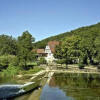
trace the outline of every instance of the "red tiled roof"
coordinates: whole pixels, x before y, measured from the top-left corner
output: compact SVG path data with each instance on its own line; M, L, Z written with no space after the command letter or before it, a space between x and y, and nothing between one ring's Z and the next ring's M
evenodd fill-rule
M37 53L40 54L46 53L45 52L45 50L43 49L37 49Z
M48 42L48 44L53 54L55 51L55 49L58 44L59 46L59 42L57 41L52 41Z

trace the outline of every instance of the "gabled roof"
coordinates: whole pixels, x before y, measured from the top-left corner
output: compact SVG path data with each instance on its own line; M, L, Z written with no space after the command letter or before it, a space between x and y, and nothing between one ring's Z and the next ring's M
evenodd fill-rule
M59 43L58 41L52 41L48 42L48 45L46 47L46 49L50 49L53 54L55 51L56 46L60 44ZM32 52L36 52L38 54L45 54L45 52L46 54L45 49L33 49Z
M37 53L40 54L44 54L45 52L45 50L43 49L37 49Z

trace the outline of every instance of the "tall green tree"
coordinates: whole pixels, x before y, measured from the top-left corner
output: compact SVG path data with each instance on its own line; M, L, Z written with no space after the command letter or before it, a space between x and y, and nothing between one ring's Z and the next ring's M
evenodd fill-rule
M32 42L36 41L35 40L32 36L28 31L24 31L26 32L23 32L22 36L19 36L18 39L18 45L17 43L18 47L18 57L20 66L22 66L26 67L27 66L27 62L30 58L31 57L30 53L32 50Z
M67 38L66 39L66 40L62 42L62 48L63 56L66 60L66 64L67 63L73 62L76 58L78 61L79 55L80 57L80 52L79 45L81 38L77 36L73 36L75 35L71 36Z

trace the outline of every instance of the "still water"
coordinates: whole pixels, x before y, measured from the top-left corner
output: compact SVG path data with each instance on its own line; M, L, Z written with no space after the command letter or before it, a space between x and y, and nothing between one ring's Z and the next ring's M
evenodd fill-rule
M52 78L49 84L46 84L43 89L40 97L40 100L100 100L100 75L84 74L55 74Z
M100 100L100 75L92 74L73 74L75 73L71 74L72 73L68 74L54 74L54 75L50 81L49 84L45 84L43 88L40 89L35 92L35 96L34 94L34 91L30 93L24 95L13 99L14 100ZM15 84L19 84L15 81L17 80L13 80L9 79L7 80L1 80L0 83L3 84L10 83L10 84L14 83Z

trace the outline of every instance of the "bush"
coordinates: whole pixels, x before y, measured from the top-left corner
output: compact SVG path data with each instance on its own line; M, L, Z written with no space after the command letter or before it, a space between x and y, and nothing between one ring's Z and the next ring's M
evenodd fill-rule
M81 63L79 63L78 67L79 65L79 69L84 69L85 65Z
M16 66L18 65L17 57L13 55L2 55L4 56L0 56L0 65L3 66L8 66L10 64Z
M60 64L65 64L66 60L64 59L60 59L55 61L57 62L55 63Z
M97 67L98 70L100 70L100 63Z
M41 57L43 58L40 58L39 63L40 64L46 64L48 62L44 59L46 58Z
M7 69L4 69L1 73L1 74L4 78L5 76L8 77L13 77L18 74L20 69L18 68L20 67L14 67L16 66L9 65Z
M0 56L0 64L1 66L5 66L9 64L8 58L9 60L8 56Z
M17 56L13 56L10 60L9 63L10 65L14 66L18 66L19 64Z

